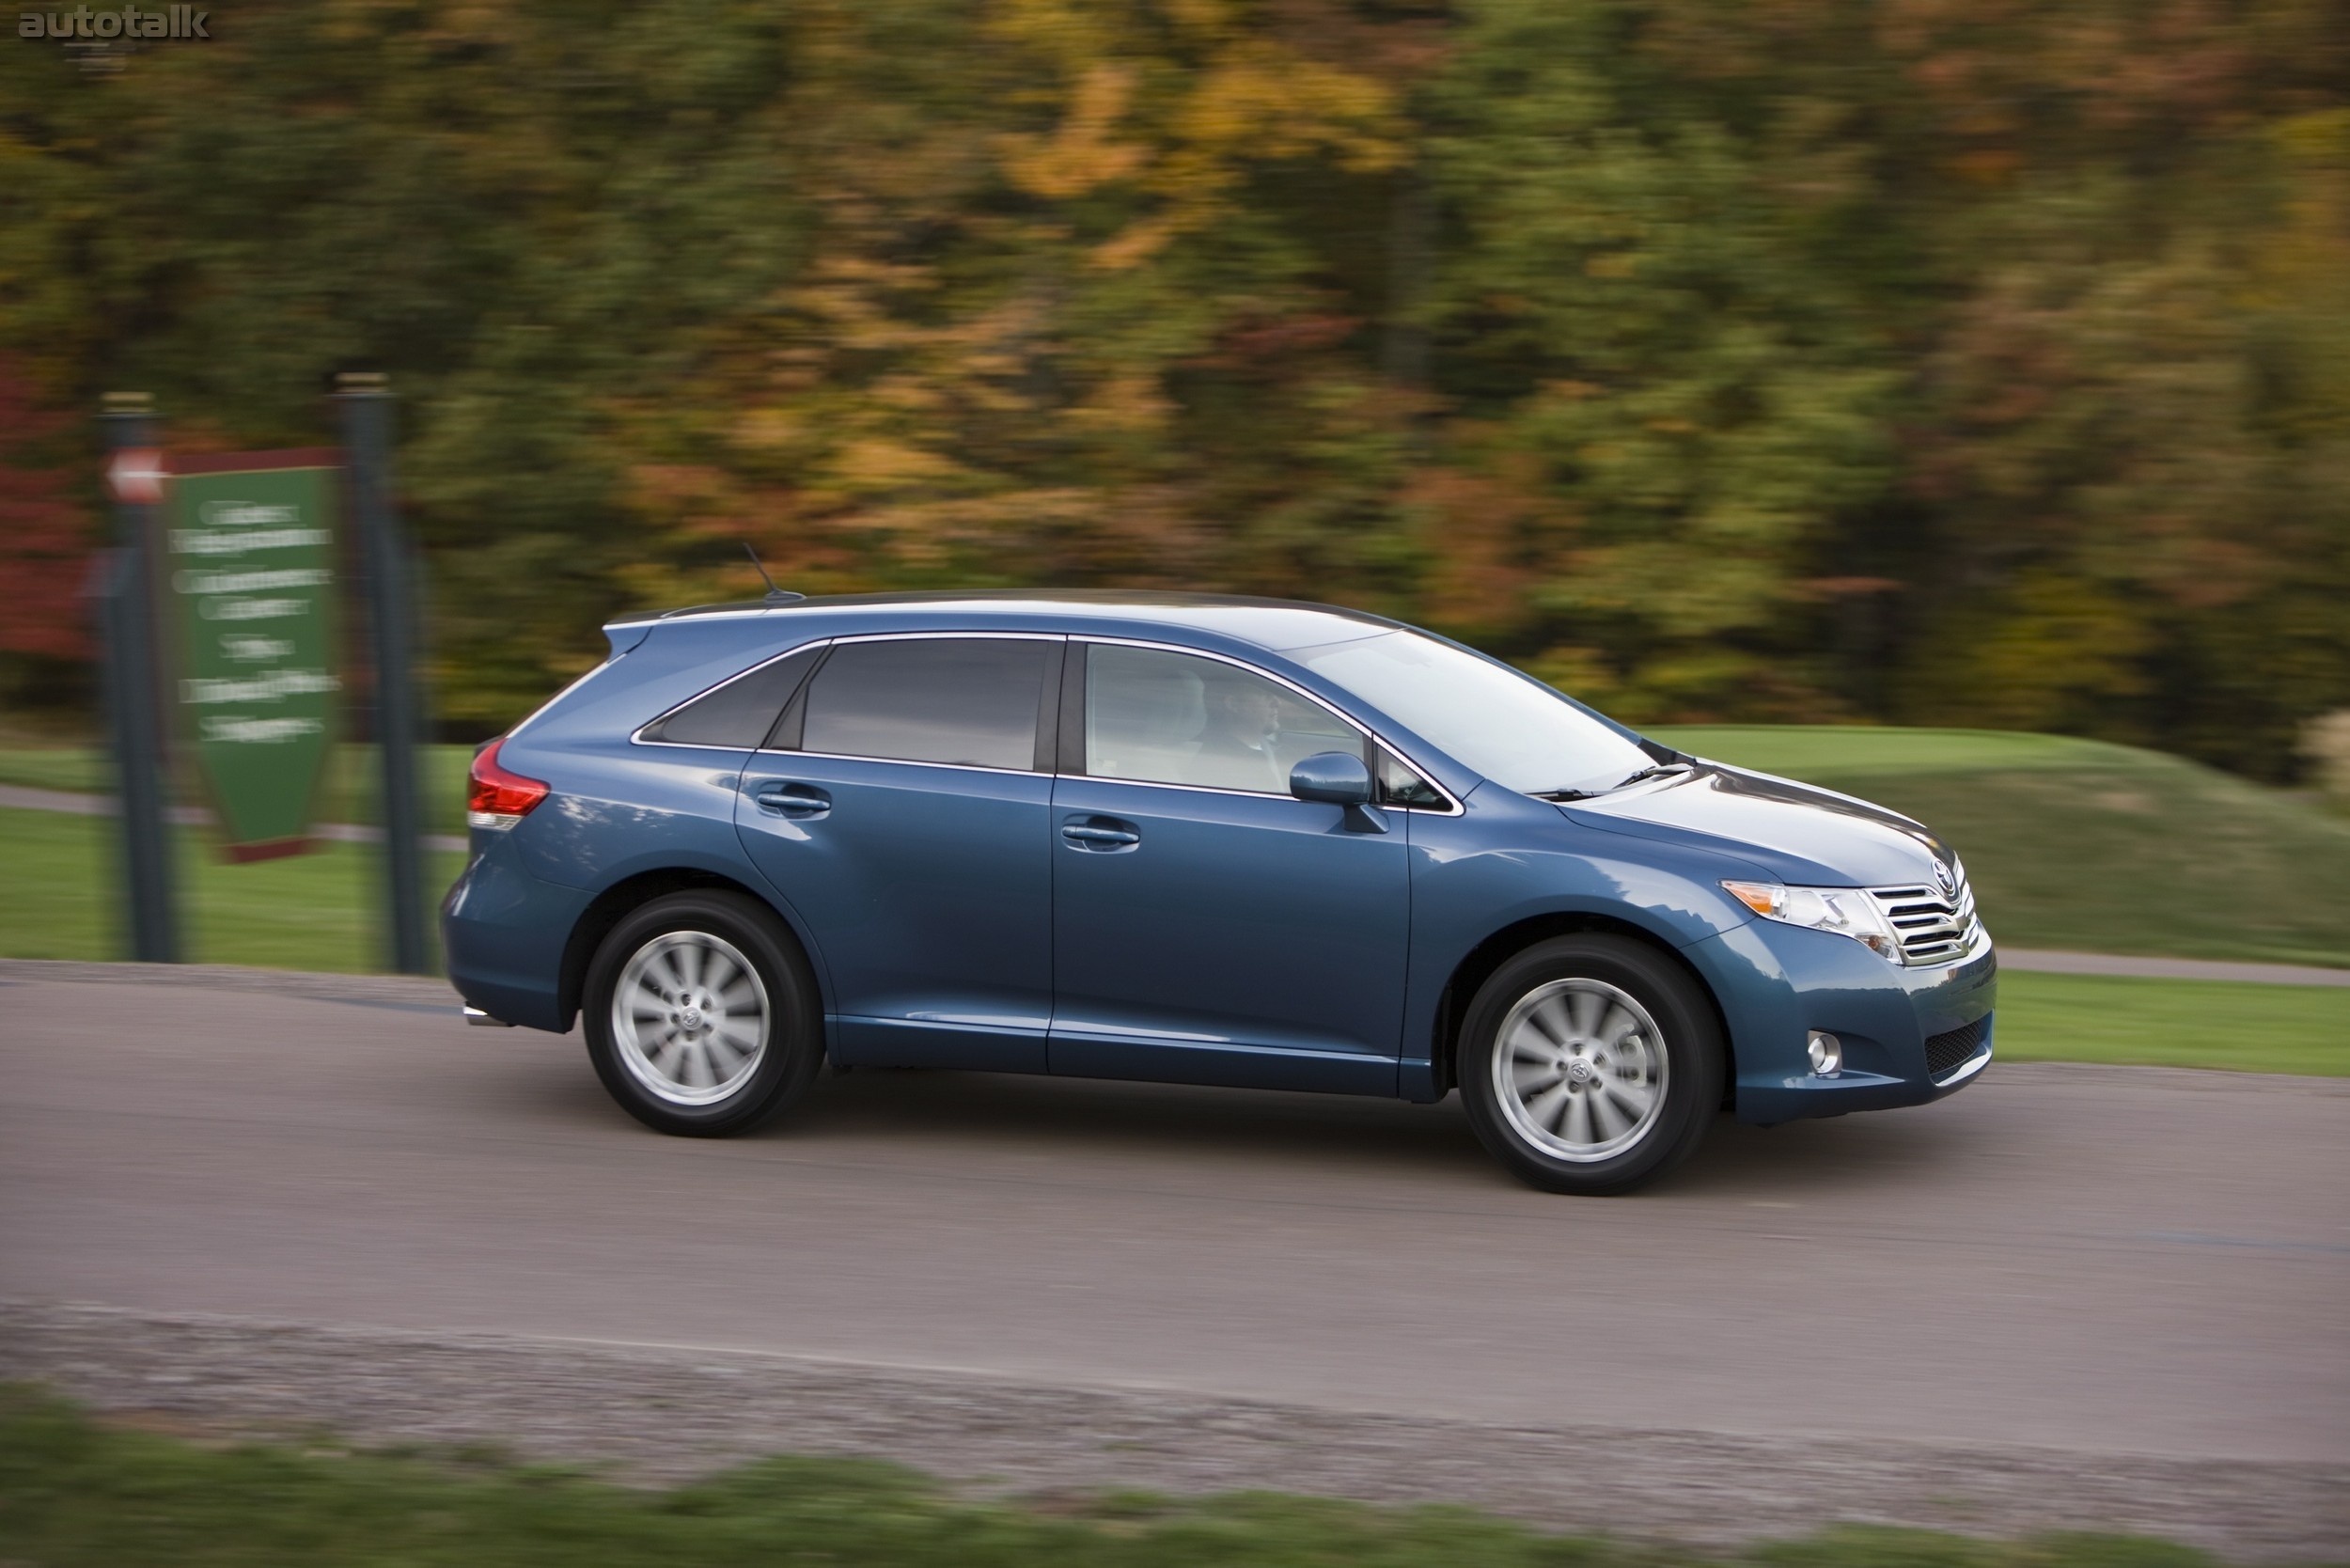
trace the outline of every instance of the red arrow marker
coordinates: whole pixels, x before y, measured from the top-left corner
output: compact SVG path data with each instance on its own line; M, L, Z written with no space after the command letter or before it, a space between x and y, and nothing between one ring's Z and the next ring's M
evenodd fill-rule
M163 481L166 477L164 452L154 448L124 448L114 455L107 471L108 483L116 499L126 504L160 505L164 497Z

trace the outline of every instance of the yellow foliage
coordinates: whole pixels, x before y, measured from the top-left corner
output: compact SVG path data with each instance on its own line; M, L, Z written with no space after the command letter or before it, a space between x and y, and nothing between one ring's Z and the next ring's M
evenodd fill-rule
M1136 74L1129 69L1103 62L1087 69L1072 90L1068 117L1051 137L1006 136L1002 140L1004 165L1014 185L1031 194L1052 199L1066 199L1128 176L1145 160L1148 149L1136 143L1117 140L1112 134L1131 104Z

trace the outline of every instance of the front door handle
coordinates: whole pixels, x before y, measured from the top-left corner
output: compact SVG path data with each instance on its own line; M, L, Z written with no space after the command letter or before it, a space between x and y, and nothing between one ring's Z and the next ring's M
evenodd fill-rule
M1116 852L1132 848L1140 842L1140 835L1133 825L1117 819L1098 816L1073 820L1064 823L1060 829L1061 836L1075 848L1091 852Z
M799 820L820 818L829 813L832 804L830 794L816 786L781 780L761 780L752 786L750 792L754 802L763 813Z

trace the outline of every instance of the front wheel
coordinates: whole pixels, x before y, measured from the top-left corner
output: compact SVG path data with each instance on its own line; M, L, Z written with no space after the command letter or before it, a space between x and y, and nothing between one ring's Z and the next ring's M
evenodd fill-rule
M718 1137L746 1131L778 1113L805 1090L822 1059L821 1013L813 980L795 941L772 913L741 893L697 890L655 899L623 917L598 948L588 969L582 1006L588 1047L599 1077L621 1107L658 1131L685 1136Z
M1724 1054L1718 1023L1698 985L1669 959L1632 938L1598 934L1558 938L1535 945L1505 963L1478 992L1464 1021L1458 1075L1472 1127L1496 1160L1532 1185L1554 1192L1598 1195L1627 1192L1663 1173L1696 1150L1721 1098Z

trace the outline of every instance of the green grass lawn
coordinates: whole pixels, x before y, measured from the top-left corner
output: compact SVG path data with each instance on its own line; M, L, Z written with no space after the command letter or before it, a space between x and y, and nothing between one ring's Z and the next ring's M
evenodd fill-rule
M1057 1497L1049 1507L957 1499L913 1472L872 1462L776 1458L677 1489L629 1488L556 1468L517 1466L490 1457L354 1451L323 1436L295 1448L193 1442L95 1421L28 1388L0 1389L0 1552L27 1568L715 1568L822 1563L839 1568L1685 1568L1736 1562L1754 1568L2201 1568L2214 1560L2189 1548L2133 1538L2074 1536L2005 1544L1912 1530L1842 1529L1719 1558L1660 1546L1548 1535L1463 1508L1391 1508L1261 1493L1180 1501L1125 1493Z
M0 784L80 792L111 792L114 785L103 751L91 746L0 745ZM466 778L474 750L470 745L433 745L420 748L419 777L427 831L463 833ZM318 821L371 823L378 822L375 748L352 745L337 747L330 762Z
M1983 915L1998 941L2020 947L2350 966L2350 819L2177 757L2091 741L2005 732L1812 727L1717 726L1659 729L1657 738L1700 755L1805 780L1881 803L1924 822L1959 849L1973 878Z
M2275 985L2032 973L2007 969L2000 976L1994 1049L2005 1060L2066 1060L2350 1076L2350 988Z
M329 844L305 855L237 866L220 860L203 830L181 829L176 832L185 955L189 961L346 972L382 968L377 906L379 854L370 846ZM118 922L115 824L110 819L0 808L0 956L106 960L125 955ZM434 901L462 867L459 855L427 855L427 888Z

